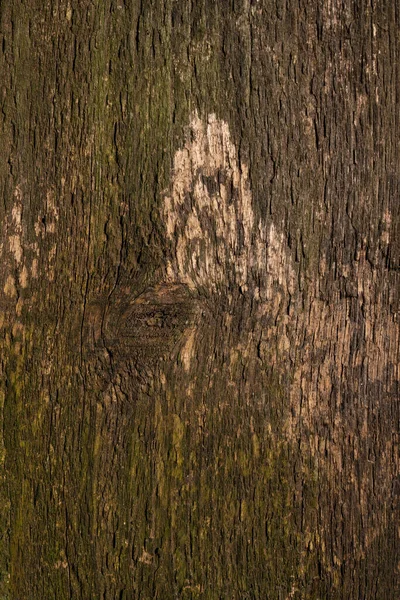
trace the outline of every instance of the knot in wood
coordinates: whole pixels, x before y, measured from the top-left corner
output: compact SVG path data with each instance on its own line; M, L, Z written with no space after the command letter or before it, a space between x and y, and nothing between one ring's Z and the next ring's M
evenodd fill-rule
M148 289L137 297L132 298L125 293L116 298L115 303L107 311L100 336L96 336L101 343L115 355L123 357L136 357L155 358L163 356L172 349L185 336L185 332L194 328L197 319L199 304L185 284L177 284L163 283Z

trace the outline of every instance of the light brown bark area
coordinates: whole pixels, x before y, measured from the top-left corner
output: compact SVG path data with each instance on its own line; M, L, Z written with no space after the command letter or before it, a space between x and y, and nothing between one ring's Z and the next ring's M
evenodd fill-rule
M0 167L2 193L0 251L3 437L0 453L4 468L1 481L1 593L4 598L341 598L396 599L399 594L399 403L399 131L396 103L399 80L398 15L395 3L324 2L236 1L222 4L204 0L184 4L173 0L39 3L16 1L1 4L2 133L5 159Z

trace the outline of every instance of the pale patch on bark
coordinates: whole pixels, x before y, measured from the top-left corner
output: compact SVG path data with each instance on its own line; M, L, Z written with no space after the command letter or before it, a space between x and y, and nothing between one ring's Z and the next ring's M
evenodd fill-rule
M171 189L165 194L163 210L168 238L173 248L173 257L168 267L168 276L173 280L184 281L192 287L202 287L214 292L226 286L227 282L246 287L251 261L251 237L254 221L247 166L239 163L235 146L231 139L228 124L211 113L206 124L195 114L191 119L189 135L184 147L175 154Z
M247 290L251 271L268 277L256 292L261 299L270 301L279 286L293 294L295 288L296 274L284 236L272 222L267 230L260 222L256 228L252 204L248 165L240 162L226 122L218 119L214 114L208 116L207 122L203 122L196 113L192 117L186 143L175 153L171 187L163 199L163 216L165 221L167 237L172 247L172 258L168 266L168 277L173 280L183 281L192 287L204 288L213 293L226 289L233 291L234 287L240 287L243 293Z
M31 269L32 276L33 278L37 278L38 274L38 261L37 259L33 259Z
M274 284L282 287L291 294L295 292L296 273L294 269L290 254L290 250L287 246L283 233L278 233L273 223L272 223L269 229L267 240L266 261L267 282L266 283L266 298L271 301L274 291ZM261 261L258 267L262 267Z
M9 248L9 252L13 259L17 263L17 267L21 262L23 253L22 240L22 194L20 186L16 186L14 193L15 202L11 210L11 214L5 222L5 232L4 230L5 239L8 239Z
M2 272L3 276L2 286L5 294L15 298L18 294L18 288L24 289L28 287L30 272L33 278L38 278L38 258L40 254L40 243L29 241L29 234L26 230L26 224L23 223L24 199L21 185L17 185L14 191L14 203L2 224L1 238L5 241L0 246L0 256L3 266ZM57 223L59 219L59 212L55 200L54 192L50 189L46 195L46 207L37 217L34 227L35 236L42 238L48 235L55 236L57 229ZM55 267L56 244L54 244L50 249L48 256L48 274L50 282L54 279Z
M70 3L68 3L66 13L66 19L69 23L71 21L72 17L72 9Z
M17 293L14 278L10 275L8 275L8 276L5 283L4 290L5 295L12 298L16 297Z
M26 288L27 287L28 279L28 271L25 265L24 265L19 275L19 282L22 288Z
M9 245L10 251L13 255L16 262L18 265L21 261L22 257L23 250L22 252L21 240L19 235L11 235L13 236L9 236Z
M21 225L22 215L22 207L20 203L21 199L19 193L17 196L18 200L18 204L14 205L12 209L12 220L16 229L20 232L22 231Z
M194 357L195 353L195 349L196 329L192 329L187 338L180 352L180 358L182 362L184 368L187 373L190 368L191 362Z
M138 558L139 562L149 565L151 565L153 562L153 556L144 549L143 550L142 555Z

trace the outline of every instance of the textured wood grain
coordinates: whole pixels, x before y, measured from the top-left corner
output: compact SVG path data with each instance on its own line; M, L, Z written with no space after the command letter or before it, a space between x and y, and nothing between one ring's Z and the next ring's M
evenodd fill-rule
M0 7L1 138L0 185L0 402L2 421L0 448L0 598L21 599L302 599L396 600L399 596L399 435L400 145L398 108L400 18L396 2L245 0L148 0L2 0Z

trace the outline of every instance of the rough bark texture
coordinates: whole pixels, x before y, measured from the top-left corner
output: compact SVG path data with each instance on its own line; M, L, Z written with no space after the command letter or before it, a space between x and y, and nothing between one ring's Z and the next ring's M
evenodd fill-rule
M1 115L0 296L2 443L0 566L0 599L320 599L396 600L399 596L399 297L400 245L399 8L390 0L273 0L1 0Z

